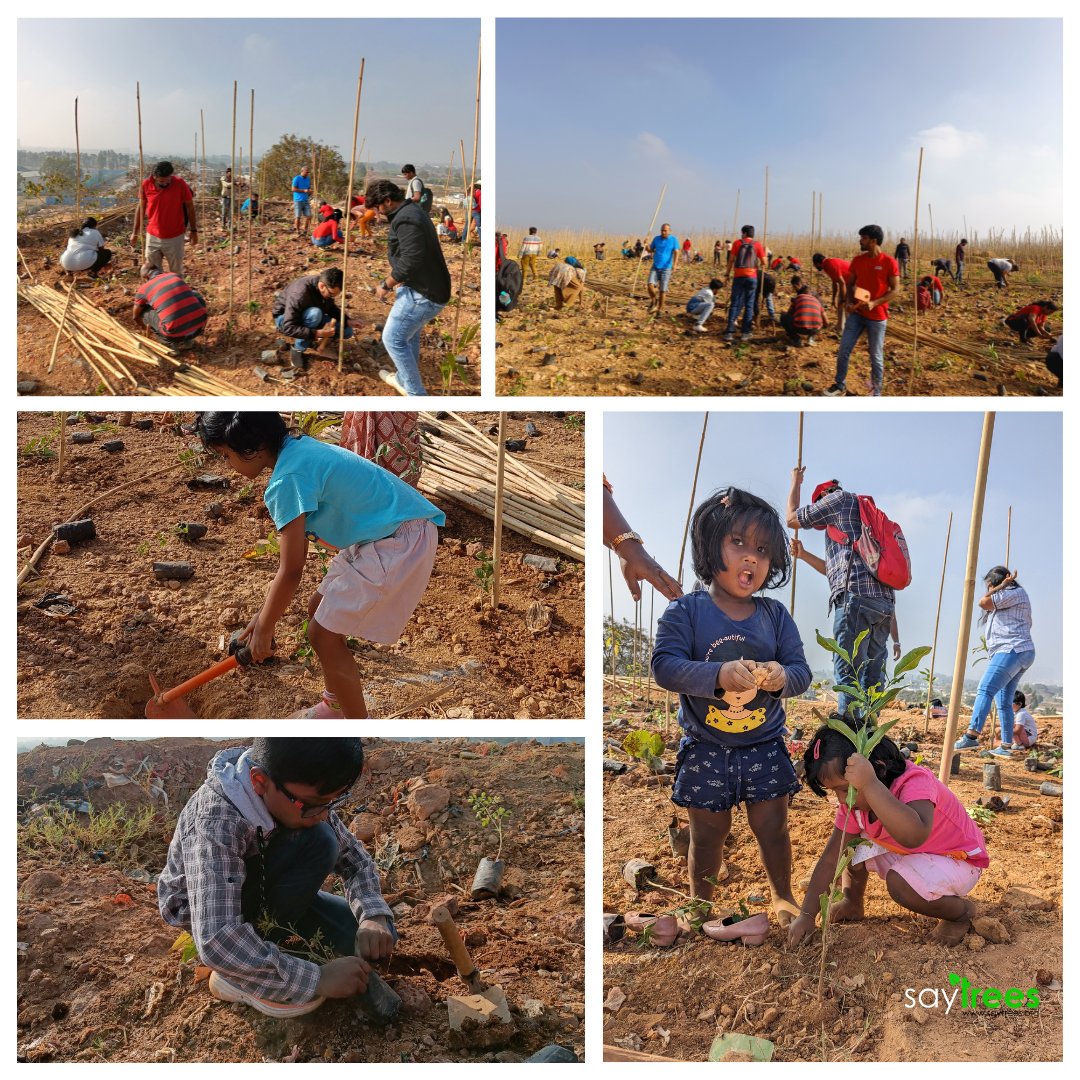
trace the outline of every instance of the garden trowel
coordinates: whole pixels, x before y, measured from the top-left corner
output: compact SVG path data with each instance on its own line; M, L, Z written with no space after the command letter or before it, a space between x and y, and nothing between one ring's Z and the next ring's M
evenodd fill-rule
M450 912L445 906L439 905L431 910L431 919L438 929L460 976L472 993L468 996L452 996L447 1000L451 1028L460 1029L462 1020L469 1016L479 1025L494 1023L508 1026L504 1031L513 1029L513 1022L505 995L501 987L488 985L481 980L478 970L472 960Z

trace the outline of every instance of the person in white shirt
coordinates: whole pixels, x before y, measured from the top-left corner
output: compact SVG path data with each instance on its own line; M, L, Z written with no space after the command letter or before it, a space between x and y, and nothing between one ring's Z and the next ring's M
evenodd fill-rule
M1036 723L1032 715L1026 708L1026 696L1018 690L1014 693L1013 704L1014 721L1013 742L1014 748L1030 748L1036 744L1038 736L1038 731Z
M519 253L519 261L521 268L523 281L527 270L531 271L531 276L535 281L536 275L536 261L543 249L543 242L537 231L537 227L529 227L529 233L523 238Z
M89 270L89 277L96 278L99 271L111 260L113 253L105 247L104 237L97 229L97 220L89 216L81 225L70 233L65 251L61 255L59 261L62 268L71 274Z

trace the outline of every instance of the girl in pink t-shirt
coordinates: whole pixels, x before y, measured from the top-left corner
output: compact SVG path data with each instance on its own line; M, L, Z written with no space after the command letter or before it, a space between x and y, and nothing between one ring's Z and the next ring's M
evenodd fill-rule
M863 837L843 878L843 899L833 904L829 917L833 922L863 919L863 899L870 869L885 881L889 894L902 908L939 919L934 938L947 945L959 944L968 930L976 906L966 898L989 863L983 834L958 799L930 770L907 761L889 738L882 739L867 758L855 752L853 744L843 734L825 726L812 737L804 756L807 784L820 797L832 790L839 801L833 832L815 868L798 917L789 928L789 944L795 945L813 931L822 895L827 893L842 847L854 838ZM856 791L855 806L849 811L846 800L849 783Z

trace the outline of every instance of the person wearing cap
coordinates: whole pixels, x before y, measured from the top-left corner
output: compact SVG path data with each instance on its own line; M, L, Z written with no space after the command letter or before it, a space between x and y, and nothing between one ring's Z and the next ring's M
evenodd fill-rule
M384 300L394 293L394 303L382 332L382 343L396 366L396 384L409 396L427 394L419 369L421 332L443 309L451 296L451 280L434 224L418 203L406 199L406 192L389 180L374 180L365 191L366 208L375 210L389 221L387 253L390 264L390 274L375 290L376 299Z
M836 479L817 484L809 505L799 506L805 467L796 467L793 471L787 509L787 525L794 529L817 529L825 532L825 559L811 553L796 539L791 540L791 554L828 578L830 594L829 609L833 614L833 639L851 655L858 634L866 632L853 666L837 654L833 654L835 684L869 687L882 682L890 633L894 640L894 659L900 658L900 646L895 620L895 594L893 589L879 581L855 550L854 543L862 529L858 497L843 490ZM837 692L837 712L842 718L847 715L850 699L845 693Z
M161 269L166 260L170 271L182 278L185 240L185 233L190 229L191 243L197 243L198 233L195 206L191 189L182 178L175 176L172 162L160 161L154 166L151 176L142 182L130 242L135 247L144 223L147 231L143 258Z

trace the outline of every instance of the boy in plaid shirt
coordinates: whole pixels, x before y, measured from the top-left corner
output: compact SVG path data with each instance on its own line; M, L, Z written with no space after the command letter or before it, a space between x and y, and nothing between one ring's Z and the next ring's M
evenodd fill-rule
M366 991L371 961L389 957L396 937L392 913L381 894L378 870L370 856L334 812L347 801L364 764L361 740L353 738L261 738L249 748L231 748L217 753L208 767L207 779L181 811L158 886L159 911L168 924L190 930L203 963L212 969L209 991L220 1000L243 1002L270 1016L285 1017L311 1012L328 997L346 998ZM317 933L339 956L320 965L287 953L276 944L292 933L311 941ZM344 883L345 899L319 890L329 873L336 873Z

